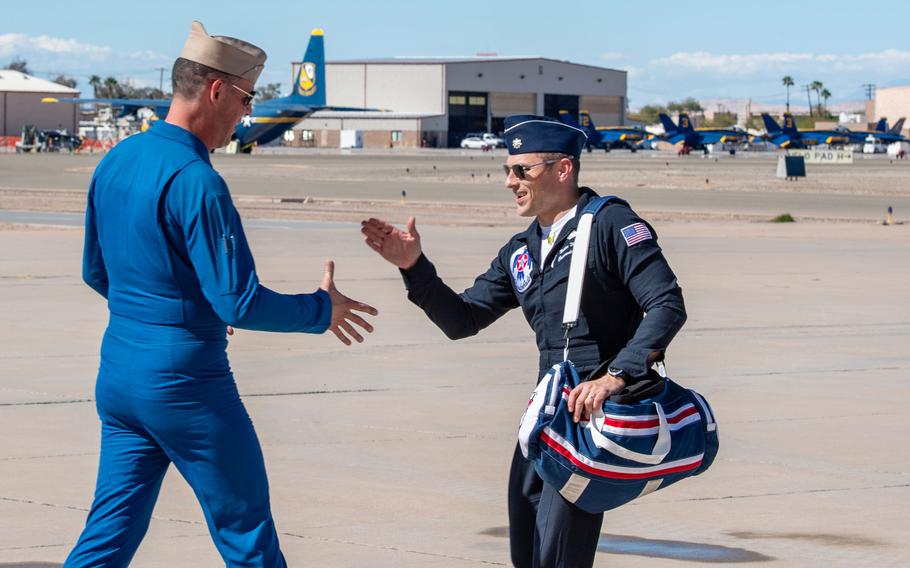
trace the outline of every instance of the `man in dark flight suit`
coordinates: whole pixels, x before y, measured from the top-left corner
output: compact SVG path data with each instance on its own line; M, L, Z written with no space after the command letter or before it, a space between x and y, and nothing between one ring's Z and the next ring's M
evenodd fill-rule
M400 269L411 300L451 339L473 336L511 309L520 307L535 333L540 356L538 381L554 363L562 362L566 336L561 322L578 214L596 194L591 189L578 186L579 158L586 139L582 131L546 117L523 115L506 118L505 138L509 152L506 185L513 193L518 215L535 218L527 230L512 237L470 288L459 294L444 284L423 252L413 216L404 231L376 218L361 223L367 245ZM686 319L682 292L657 243L656 231L622 200L614 198L598 214L594 224L578 323L568 334L570 358L582 373L605 367L607 372L582 383L572 391L568 403L576 421L588 417L608 396L645 377L652 362L659 358ZM581 567L593 565L603 514L586 514L542 481L516 446L510 473L509 490L510 539L512 562L519 567Z

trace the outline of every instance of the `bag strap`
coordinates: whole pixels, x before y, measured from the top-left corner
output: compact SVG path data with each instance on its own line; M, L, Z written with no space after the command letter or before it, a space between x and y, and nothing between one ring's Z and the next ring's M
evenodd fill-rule
M585 275L591 232L594 216L616 196L605 196L595 198L588 202L582 211L577 225L568 281L562 325L565 332L566 345L564 351L564 361L568 360L569 341L568 340L569 330L575 326L577 322L580 305L581 294Z

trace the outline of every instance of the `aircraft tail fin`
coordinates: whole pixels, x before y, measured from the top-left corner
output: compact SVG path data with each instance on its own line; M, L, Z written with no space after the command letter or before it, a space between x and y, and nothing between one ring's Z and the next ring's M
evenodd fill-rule
M762 113L761 116L764 123L766 129L769 134L778 134L782 131L779 125L770 115L766 113Z
M685 132L690 132L694 131L691 121L687 113L680 113L678 119L679 130Z
M293 102L315 106L326 106L325 73L324 34L323 29L314 29L311 33L310 39L301 65L296 74L291 93L289 97Z
M660 121L663 126L666 133L670 134L674 133L678 131L678 127L672 120L669 116L663 113L660 113L659 116Z
M580 128L578 123L568 110L559 110L559 120L565 124L576 128Z
M873 129L873 131L883 133L888 132L887 122L887 118L880 118Z
M906 118L902 117L893 125L889 132L890 133L896 135L900 135L904 125L905 119Z
M782 129L783 133L789 135L793 135L798 134L798 130L793 116L789 113L785 113L783 116L783 122Z
M589 137L592 131L596 132L596 127L588 111L583 109L579 111L579 117L581 128L585 130L585 132L589 134Z

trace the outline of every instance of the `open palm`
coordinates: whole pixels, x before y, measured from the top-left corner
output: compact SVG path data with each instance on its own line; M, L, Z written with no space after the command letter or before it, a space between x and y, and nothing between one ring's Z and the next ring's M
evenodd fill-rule
M401 230L382 220L371 218L362 222L361 231L364 235L366 244L386 260L392 264L402 269L410 268L416 263L421 254L420 236L416 229L416 221L413 216L408 219L407 230Z

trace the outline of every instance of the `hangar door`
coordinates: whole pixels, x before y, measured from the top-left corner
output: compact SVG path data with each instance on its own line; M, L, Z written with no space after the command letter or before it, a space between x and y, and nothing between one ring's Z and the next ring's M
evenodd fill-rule
M536 95L533 93L516 93L494 92L489 95L491 115L491 132L501 134L504 129L504 120L506 116L521 114L536 114Z
M623 124L624 110L624 98L619 96L582 96L580 108L588 111L596 125L610 126Z
M579 110L579 96L575 95L549 94L545 94L544 99L544 115L552 118L559 119L559 111L564 110L569 112L571 116L577 117Z
M462 139L468 132L486 132L487 127L488 99L487 93L474 92L450 91L448 97L448 147L458 147Z

